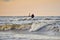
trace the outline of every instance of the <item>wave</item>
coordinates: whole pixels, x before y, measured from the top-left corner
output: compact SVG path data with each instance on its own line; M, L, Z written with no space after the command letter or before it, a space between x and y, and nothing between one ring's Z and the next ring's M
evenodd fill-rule
M57 36L55 35L60 36L60 21L45 20L43 21L44 20L39 21L41 20L37 21L39 20L36 21L31 22L33 23L28 23L22 24L24 23L20 24L8 24L0 25L0 31L11 31L9 30L13 31L14 30L15 31L20 30L17 32L24 32L22 33L26 32L24 33L28 32L27 33L37 34L50 35Z
M42 30L46 31L50 31L51 29L51 31L60 32L60 23L57 22L60 22L60 21L40 21L42 22L37 21L39 22L35 22L31 25L31 29L29 30L30 32L33 31Z
M0 23L0 26L4 26L8 25L6 26L10 25L18 25L27 26L27 28L29 24L30 25L31 23L31 27L29 31L33 31L37 30L42 27L47 26L53 25L54 27L53 23L54 24L57 24L54 26L58 25L60 26L60 21L56 20L39 20L35 21L22 21L18 22L20 21L16 22L16 21L10 23L12 24L6 23L2 25ZM18 27L19 26L17 26L17 27Z
M28 31L32 32L30 31L36 31L41 28L45 25L47 24L45 23L35 22L37 23L33 23L31 26L31 29Z

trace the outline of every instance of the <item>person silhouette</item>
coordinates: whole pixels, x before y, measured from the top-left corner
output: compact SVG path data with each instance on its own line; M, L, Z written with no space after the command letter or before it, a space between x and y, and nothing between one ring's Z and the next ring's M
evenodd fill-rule
M34 14L33 15L32 13L31 18L34 18Z

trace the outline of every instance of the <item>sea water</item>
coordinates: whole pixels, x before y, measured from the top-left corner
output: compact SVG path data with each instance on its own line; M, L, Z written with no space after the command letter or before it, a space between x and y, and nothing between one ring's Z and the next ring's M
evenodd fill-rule
M60 27L60 16L37 16L33 18L29 19L31 17L23 16L0 16L0 25L7 24L25 24L38 22L42 23L46 23L46 25L41 24L45 27L43 27L34 32L29 32L28 30L24 31L16 30L2 31L0 31L0 40L59 40L58 36L59 38L60 36L60 32L55 32L51 30L47 31L47 29L51 28L49 26L58 26L60 29L59 25ZM57 38L58 39L50 38L50 37L50 36L54 37L55 35ZM44 36L47 36L45 39ZM34 36L37 35L36 37ZM52 25L52 24L53 24L54 25ZM38 35L39 35L39 36L38 37ZM49 37L49 38L48 39L48 37Z

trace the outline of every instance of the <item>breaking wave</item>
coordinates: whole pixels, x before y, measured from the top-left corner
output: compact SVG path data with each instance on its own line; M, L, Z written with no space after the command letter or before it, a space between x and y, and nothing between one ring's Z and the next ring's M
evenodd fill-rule
M10 40L31 40L31 39L34 40L35 39L36 40L39 38L39 40L40 40L41 37L42 39L45 38L46 39L46 38L50 38L49 40L52 38L52 39L55 38L56 39L56 37L55 36L59 36L57 37L59 39L58 37L60 37L60 16L54 17L53 16L52 17L49 17L47 16L47 17L35 17L35 18L30 18L30 17L0 17L0 38L1 40L5 40L6 39L6 40L9 40L10 39ZM48 37L47 35L49 35ZM53 38L52 36L54 36ZM31 38L34 38L34 39ZM22 38L21 38L22 37ZM50 37L51 37L51 38ZM35 39L36 38L36 39Z

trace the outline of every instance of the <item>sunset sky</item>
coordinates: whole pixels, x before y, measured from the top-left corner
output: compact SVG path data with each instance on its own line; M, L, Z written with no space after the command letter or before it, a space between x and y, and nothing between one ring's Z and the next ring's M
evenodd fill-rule
M0 0L0 16L28 16L30 12L32 15L32 13L36 15L37 16L60 16L60 0L14 0L6 1Z

